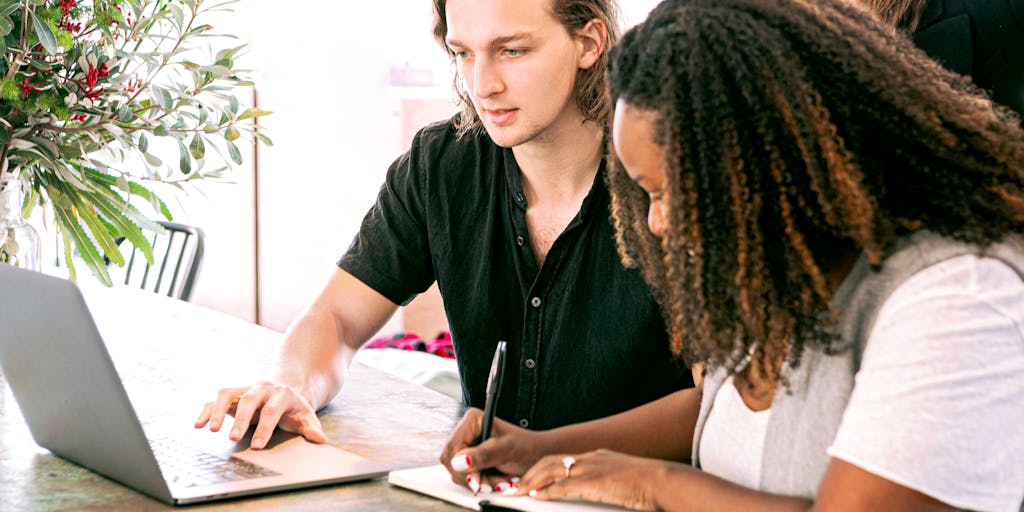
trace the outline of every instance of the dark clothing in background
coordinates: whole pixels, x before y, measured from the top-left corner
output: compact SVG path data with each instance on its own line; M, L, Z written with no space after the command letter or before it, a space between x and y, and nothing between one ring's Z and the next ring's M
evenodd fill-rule
M338 265L395 303L403 305L437 281L444 301L462 381L464 402L483 408L486 380L495 347L500 339L509 343L506 371L497 416L530 429L544 429L612 415L693 385L691 373L671 357L660 312L638 270L623 268L617 253L609 212L610 197L603 180L604 163L579 213L553 245L542 267L538 267L530 244L525 215L527 206L516 161L511 150L497 146L482 129L457 139L451 120L429 126L417 133L410 150L392 165L376 202L365 218L359 233Z
M991 93L993 100L1009 107L1024 116L1024 0L931 0L925 8L912 38L916 45L949 69L972 78L975 84Z

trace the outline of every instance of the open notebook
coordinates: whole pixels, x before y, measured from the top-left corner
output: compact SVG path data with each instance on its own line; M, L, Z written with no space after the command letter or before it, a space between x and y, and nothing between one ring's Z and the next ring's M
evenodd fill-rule
M493 505L525 512L569 512L592 511L622 511L627 509L618 507L587 502L562 500L556 501L540 501L525 496L519 497L502 496L500 493L482 494L475 496L468 488L454 484L449 474L443 465L416 468L389 472L388 480L390 484L438 498L469 509L481 510L480 501L488 501Z

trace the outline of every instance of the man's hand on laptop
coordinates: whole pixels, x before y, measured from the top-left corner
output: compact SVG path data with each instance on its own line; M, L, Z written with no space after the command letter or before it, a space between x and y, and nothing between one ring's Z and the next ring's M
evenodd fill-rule
M263 449L276 427L288 432L299 434L311 442L323 444L327 440L314 408L305 397L292 387L262 381L253 386L220 389L216 401L206 403L195 424L196 429L208 426L213 433L219 431L227 415L234 417L234 422L229 436L230 440L238 441L244 436L249 426L256 423L251 443L252 449Z

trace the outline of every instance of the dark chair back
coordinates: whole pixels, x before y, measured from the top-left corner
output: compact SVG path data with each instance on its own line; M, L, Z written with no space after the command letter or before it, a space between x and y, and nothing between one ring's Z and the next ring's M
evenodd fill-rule
M204 251L204 233L200 228L172 222L158 221L166 230L166 234L155 234L151 240L153 248L154 264L149 266L139 250L134 246L124 270L124 283L186 301L190 299L200 267Z

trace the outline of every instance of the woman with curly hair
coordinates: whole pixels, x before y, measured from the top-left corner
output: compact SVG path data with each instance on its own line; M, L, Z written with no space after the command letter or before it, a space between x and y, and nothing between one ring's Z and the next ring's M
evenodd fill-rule
M1024 257L1019 237L1024 229L1024 134L1012 112L994 105L964 78L947 71L852 3L828 0L669 0L660 5L611 52L610 91L616 104L612 141L620 163L608 173L622 261L640 266L667 318L674 353L707 367L702 391L683 391L617 416L543 432L529 432L499 421L492 438L474 447L480 414L467 415L442 458L468 458L474 470L493 467L507 475L524 473L513 492L548 499L570 496L645 510L936 510L959 509L1019 511L1024 501Z

